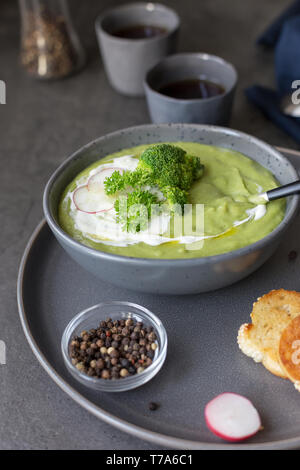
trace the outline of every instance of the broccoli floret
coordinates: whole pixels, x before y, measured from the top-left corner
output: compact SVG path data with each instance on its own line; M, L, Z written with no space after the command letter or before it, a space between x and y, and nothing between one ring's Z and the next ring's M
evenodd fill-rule
M182 207L186 204L188 203L188 195L187 191L185 191L177 187L169 186L165 186L162 188L162 192L168 203L171 208L176 205L180 205Z
M189 190L193 182L194 181L202 176L204 168L198 157L187 155L183 149L169 144L160 144L147 148L142 154L140 160L139 167L147 169L152 172L155 182L161 189L166 186L176 187L186 191Z
M174 206L178 205L182 207L188 202L188 192L194 181L200 178L204 172L204 167L201 163L199 158L187 154L182 148L169 144L158 144L149 147L142 153L137 168L133 171L126 171L122 173L116 171L109 177L105 181L105 190L108 195L125 192L129 190L127 204L144 204L148 210L148 216L150 219L151 215L148 200L152 204L168 204L172 212ZM120 210L120 196L114 205L117 212L117 221L123 224L124 229L130 231L138 231L143 230L143 223L138 223L135 229L129 230L128 224L141 217L141 213L137 211L135 216L132 215L130 221L124 222L119 214ZM161 201L149 191L145 191L145 186L157 187L162 193L166 200ZM130 192L133 188L134 192Z
M181 167L185 162L184 158L186 153L183 149L167 144L160 144L158 145L149 147L141 155L139 166L144 169L150 171L159 187L170 186L180 186Z
M154 212L157 213L159 206L159 201L157 197L149 191L140 190L136 190L125 195L122 195L116 200L114 205L117 216L117 222L121 224L124 231L135 233L146 229L148 225L148 219L150 219Z
M201 163L200 158L189 155L186 155L185 157L185 161L187 165L188 166L192 169L193 179L193 180L197 180L201 178L203 176L204 170L204 165Z

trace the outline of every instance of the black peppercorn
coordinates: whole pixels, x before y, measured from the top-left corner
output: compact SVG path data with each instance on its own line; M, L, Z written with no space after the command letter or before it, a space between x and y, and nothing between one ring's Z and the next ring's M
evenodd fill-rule
M158 409L159 407L159 405L158 404L154 402L150 402L149 405L149 410L154 411Z
M118 379L119 377L119 371L112 371L111 376L112 379Z
M121 358L120 363L121 364L123 368L128 368L130 364L128 360L129 359L123 358Z
M293 261L296 260L296 259L298 255L297 251L293 250L289 252L288 257L289 261Z
M97 360L96 363L96 367L100 369L103 369L105 364L104 363L103 359L101 358Z
M155 341L156 339L156 335L152 330L152 332L148 334L148 338L147 339L151 342Z
M154 352L151 348L148 352L147 350L146 356L147 354L147 357L151 358L152 360L154 356Z
M102 321L97 329L92 329L89 331L83 331L80 336L74 337L70 343L69 352L72 363L77 369L91 377L96 377L104 379L117 379L143 372L145 368L152 364L156 349L158 345L155 341L156 337L152 327L144 327L142 322L136 322L131 318L112 321L109 317L106 321Z

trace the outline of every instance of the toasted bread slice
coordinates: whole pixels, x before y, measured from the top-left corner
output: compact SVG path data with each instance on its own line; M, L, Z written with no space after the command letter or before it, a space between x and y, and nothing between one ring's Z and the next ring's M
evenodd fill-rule
M270 292L261 297L254 303L251 315L252 324L245 324L241 326L238 335L238 344L241 350L247 355L253 358L255 362L260 362L272 373L283 378L288 378L287 374L280 363L279 356L279 343L282 332L292 320L300 314L300 293L293 291L287 291L283 289L279 289Z
M279 358L281 366L284 371L288 377L295 385L296 389L300 391L300 316L298 316L292 320L284 330L280 338L279 347Z

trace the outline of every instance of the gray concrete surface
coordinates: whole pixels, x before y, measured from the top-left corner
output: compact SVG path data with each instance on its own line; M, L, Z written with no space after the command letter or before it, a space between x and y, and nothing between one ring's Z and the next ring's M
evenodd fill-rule
M97 49L93 23L97 14L116 2L107 0L71 1L73 15L89 55L88 64L80 74L66 80L50 83L35 82L27 77L18 64L19 40L19 18L16 0L2 0L0 8L0 78L7 83L7 105L0 105L0 215L1 219L0 242L1 251L0 272L0 338L7 344L7 365L0 365L0 449L153 449L155 446L133 438L97 420L70 400L49 378L35 359L24 337L18 317L16 299L16 281L19 262L27 240L36 225L42 217L41 193L50 174L65 157L85 143L105 133L127 126L149 122L145 100L122 97L109 87ZM273 60L271 52L259 49L253 44L256 37L279 11L289 4L289 0L180 0L163 2L176 8L182 19L180 51L205 51L223 56L237 67L240 78L231 126L255 135L273 144L295 148L300 147L271 123L246 101L242 90L253 82L269 85L273 85ZM87 421L89 431L82 434L80 424Z

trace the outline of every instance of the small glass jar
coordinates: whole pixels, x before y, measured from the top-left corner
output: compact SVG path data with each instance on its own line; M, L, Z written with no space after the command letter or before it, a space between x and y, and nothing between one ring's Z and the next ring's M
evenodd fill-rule
M56 79L65 77L75 72L81 68L85 61L85 54L77 34L74 29L71 21L67 4L65 0L19 0L21 15L21 63L29 74L35 78L44 79Z
M61 347L63 358L66 366L70 373L81 383L95 390L109 392L118 392L125 391L136 388L146 383L154 377L162 367L166 357L167 351L167 334L165 329L158 317L144 307L133 303L118 301L100 303L81 312L74 317L67 326L62 336ZM70 344L73 338L80 335L82 331L87 331L97 327L101 321L106 319L108 316L113 320L117 320L131 318L139 322L143 322L144 326L151 326L156 335L157 347L153 361L151 365L145 368L143 372L130 376L113 380L111 379L106 380L101 378L90 377L86 374L81 372L73 365L69 352Z

